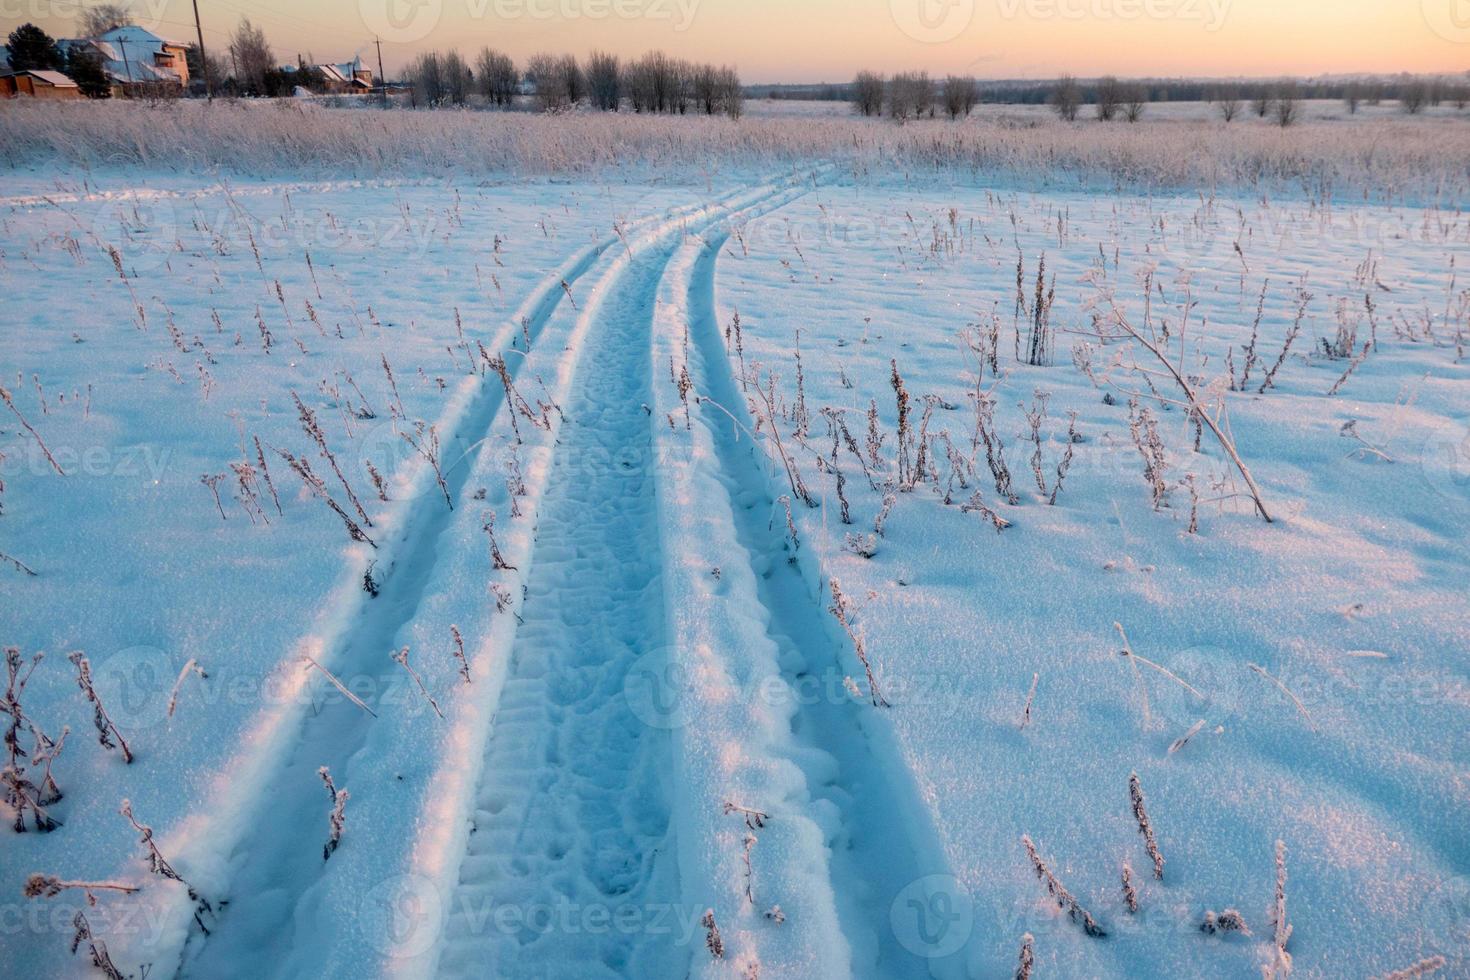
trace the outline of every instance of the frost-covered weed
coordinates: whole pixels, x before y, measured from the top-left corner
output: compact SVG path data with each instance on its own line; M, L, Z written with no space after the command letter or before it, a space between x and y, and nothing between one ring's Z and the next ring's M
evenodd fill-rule
M1065 887L1050 869L1039 855L1033 842L1029 835L1023 835L1022 842L1038 879L1042 881L1047 892L1062 910L1066 912L1070 919L1081 926L1086 935L1096 938L1106 937L1107 933Z

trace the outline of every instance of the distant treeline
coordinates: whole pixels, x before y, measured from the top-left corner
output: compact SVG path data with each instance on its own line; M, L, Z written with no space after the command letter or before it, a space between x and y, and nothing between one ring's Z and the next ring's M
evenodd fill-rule
M1441 77L1398 75L1351 79L1297 80L1296 87L1301 99L1359 101L1367 105L1377 101L1400 101L1406 93L1413 99L1422 88L1431 104L1455 100L1459 91L1470 85L1470 75ZM1221 92L1231 92L1246 101L1270 97L1281 86L1280 80L1182 79L1134 79L1128 84L1141 87L1149 103L1214 101ZM746 96L753 99L860 102L858 82L789 85L757 85L746 88ZM1048 105L1058 81L977 80L976 85L981 103L1008 105ZM1097 104L1102 80L1078 80L1082 101L1086 104Z
M724 115L739 119L743 105L743 91L737 71L733 67L691 63L657 51L628 62L605 52L594 52L582 62L572 55L535 54L522 69L507 55L485 47L471 64L456 51L422 53L404 72L412 104L430 106L463 106L475 100L491 107L510 108L520 94L530 95L539 109L554 112L584 104L598 110L615 112L625 108L640 113Z

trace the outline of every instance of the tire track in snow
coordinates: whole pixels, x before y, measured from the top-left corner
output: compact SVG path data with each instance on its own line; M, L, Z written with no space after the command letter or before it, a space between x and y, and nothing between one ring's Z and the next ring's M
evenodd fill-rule
M503 389L492 376L465 380L437 424L444 438L445 479L456 509L448 509L426 465L383 522L378 551L353 550L363 567L369 557L377 560L380 596L370 600L361 589L361 568L353 568L326 601L322 616L302 647L335 674L368 684L378 714L370 715L340 697L319 706L310 689L331 690L319 679L295 672L302 664L292 662L288 688L247 741L255 746L232 772L212 812L201 816L179 853L186 866L206 867L214 896L228 899L211 937L192 937L194 948L180 968L188 976L266 976L296 953L297 928L314 928L298 905L323 875L323 790L315 770L328 765L341 784L360 797L371 788L351 785L351 767L387 714L421 705L408 696L389 706L378 699L405 691L403 671L387 657L424 602L441 543L455 523L475 516L469 482L494 449L488 438L505 403ZM709 206L703 204L642 221L579 251L546 279L498 330L486 347L496 351L521 349L522 321L533 345L569 298L561 283L575 286L630 236L660 236ZM508 358L509 371L518 377L523 359Z
M623 693L629 670L665 639L654 473L661 464L650 436L649 344L657 294L677 239L629 264L627 280L616 282L586 315L599 323L567 407L568 419L542 504L524 623L517 632L513 660L486 748L472 829L450 900L439 969L441 976L470 976L487 968L502 976L678 976L687 971L691 950L703 947L702 907L681 906L671 798L680 791L669 783L672 746L667 732L650 731ZM778 206L801 192L777 192L747 206L752 212ZM621 462L585 471L578 462L589 455Z
M674 290L656 350L677 359L685 344L697 402L694 431L676 430L663 438L690 445L686 472L665 474L669 524L685 523L684 550L665 563L670 592L697 609L676 642L685 677L725 678L735 700L751 709L728 716L732 731L687 732L689 742L746 737L747 767L730 766L724 776L731 788L710 784L701 798L691 791L694 821L718 813L721 792L754 793L736 802L772 813L766 829L757 830L753 879L769 882L755 905L725 896L725 921L755 920L747 931L750 955L770 973L799 968L822 975L884 977L960 974L972 919L948 920L952 900L968 901L952 884L927 809L880 710L848 697L841 679L863 673L825 607L825 580L809 552L795 562L787 546L778 479L750 435L753 425L721 339L715 304L715 272L728 233L686 248L670 281ZM772 901L789 902L787 935L762 929L756 914ZM730 854L734 836L715 821L711 831L714 850ZM808 822L813 832L767 843L783 824ZM662 381L661 406L679 406L678 394ZM762 750L796 770L782 773L759 756ZM833 920L847 947L845 960L832 938ZM668 696L698 696L671 683ZM784 852L789 847L806 849L805 862ZM822 957L815 966L801 961L813 949ZM720 526L701 535L694 528L714 521ZM797 924L797 910L808 913L805 930Z

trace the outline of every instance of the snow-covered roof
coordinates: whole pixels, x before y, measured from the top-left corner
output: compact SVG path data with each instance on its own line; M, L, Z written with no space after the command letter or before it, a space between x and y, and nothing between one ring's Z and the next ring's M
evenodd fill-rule
M0 45L0 71L8 71L10 67L9 54L9 49L8 45Z
M97 36L96 40L114 43L123 43L131 47L135 45L153 50L161 50L163 46L186 47L181 42L165 39L144 28L134 25L126 25L114 28Z
M351 74L344 75L341 70L341 66L329 64L323 64L318 67L328 81L333 81L346 83L351 81Z
M163 52L163 40L140 27L115 28L95 39L63 39L57 43L69 56L76 50L90 47L101 57L103 70L112 81L119 83L181 82L179 74L172 69L151 64L152 59Z
M41 80L55 87L62 88L76 88L78 84L61 72L52 70L44 70L28 69L7 73L11 75L27 75Z

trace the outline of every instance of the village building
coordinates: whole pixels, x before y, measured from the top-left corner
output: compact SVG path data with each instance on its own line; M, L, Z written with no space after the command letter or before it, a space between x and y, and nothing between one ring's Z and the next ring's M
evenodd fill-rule
M17 72L6 72L0 75L0 97L10 98L19 97L31 97L50 100L74 100L84 98L77 84L61 72L50 70L24 70Z
M114 96L165 93L177 94L187 89L189 74L185 44L165 39L142 27L127 25L112 29L94 38L61 40L58 44L69 57L81 49L90 49L100 58L104 71L112 83Z

